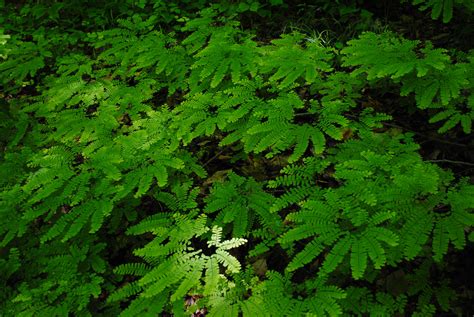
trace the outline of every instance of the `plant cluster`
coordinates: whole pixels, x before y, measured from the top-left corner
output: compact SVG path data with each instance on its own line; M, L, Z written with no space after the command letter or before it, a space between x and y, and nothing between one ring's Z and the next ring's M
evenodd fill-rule
M176 316L276 316L399 315L430 316L441 312L460 313L467 297L454 287L449 273L450 259L471 246L474 239L474 188L467 170L448 169L438 157L427 158L415 134L396 125L397 115L418 115L424 126L435 128L431 138L470 138L474 116L474 52L436 46L428 39L409 39L392 30L364 31L344 44L334 45L299 31L283 32L277 37L264 38L258 26L248 28L251 19L269 20L294 4L284 1L152 1L44 1L1 4L3 16L0 37L1 132L0 181L0 316L153 316L169 314ZM413 0L421 10L431 9L431 17L450 24L456 10L474 11L471 0ZM322 1L323 13L335 11L330 1ZM348 12L361 1L354 1L344 7ZM380 96L397 96L392 103ZM459 145L469 150L473 142Z

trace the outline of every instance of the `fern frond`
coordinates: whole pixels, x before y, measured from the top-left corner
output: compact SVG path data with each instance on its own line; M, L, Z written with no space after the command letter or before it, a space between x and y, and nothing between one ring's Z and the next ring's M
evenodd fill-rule
M299 44L303 39L303 35L295 33L287 35L283 35L281 39L277 39L272 41L273 46L266 47L262 61L262 72L272 74L269 78L269 81L276 84L282 88L286 88L294 84L299 78L303 78L309 84L315 83L320 77L321 73L327 72L332 69L328 62L332 57L328 50L316 43L306 43L306 49L303 49Z

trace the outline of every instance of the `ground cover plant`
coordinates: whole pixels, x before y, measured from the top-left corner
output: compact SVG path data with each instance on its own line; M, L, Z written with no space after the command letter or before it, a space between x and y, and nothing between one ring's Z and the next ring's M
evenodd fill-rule
M473 264L474 218L474 142L471 135L474 116L474 4L471 0L348 1L179 1L139 0L107 1L0 1L0 83L1 87L0 128L0 316L403 316L468 315L474 313L471 269Z

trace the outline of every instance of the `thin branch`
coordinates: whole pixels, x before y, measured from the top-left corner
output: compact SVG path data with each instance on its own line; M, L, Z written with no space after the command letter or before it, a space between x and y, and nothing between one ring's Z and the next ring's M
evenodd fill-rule
M414 133L423 137L430 140L435 141L442 143L448 144L456 146L465 147L469 147L468 145L454 142L444 140L428 136L422 133L415 131L409 129L399 125L393 124L386 122L382 123L387 126L388 126L405 130L405 131Z
M305 113L298 113L294 114L295 117L306 116L315 116L318 114L307 112L303 112Z
M207 166L208 164L214 160L221 154L225 151L225 148L224 148L212 157L206 162L203 165L203 167Z
M425 160L428 162L433 162L448 163L464 165L470 166L474 166L474 163L465 162L461 161L450 160L446 159L440 159L438 160Z

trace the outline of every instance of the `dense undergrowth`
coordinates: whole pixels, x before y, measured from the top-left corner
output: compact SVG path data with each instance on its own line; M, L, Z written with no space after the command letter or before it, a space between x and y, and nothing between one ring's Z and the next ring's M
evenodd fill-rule
M399 316L464 315L473 313L472 266L474 207L472 121L474 117L474 90L473 1L467 0L353 1L187 1L48 1L0 1L1 146L0 175L0 316L332 316L341 315Z

